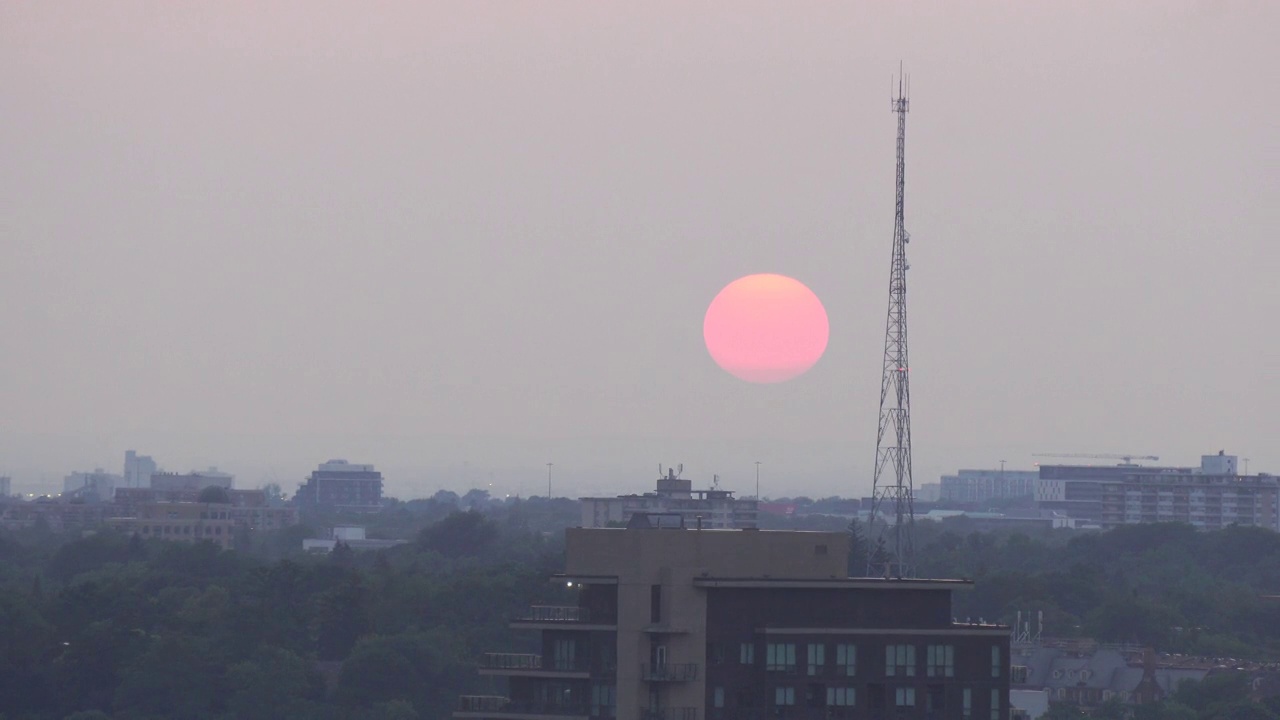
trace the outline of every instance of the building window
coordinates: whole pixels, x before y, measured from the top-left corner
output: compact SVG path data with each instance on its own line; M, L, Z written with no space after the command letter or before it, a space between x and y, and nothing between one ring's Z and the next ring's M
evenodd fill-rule
M713 708L724 708L725 694L723 687L715 687L713 691Z
M927 677L954 677L954 645L929 645L927 649Z
M616 703L616 687L612 685L593 685L592 690L591 715L598 717L612 717L615 715Z
M1000 720L1000 690L996 689L991 689L991 703L990 720Z
M962 692L962 718L968 719L972 717L972 690L969 688L964 688Z
M915 707L915 688L897 688L895 700L898 707Z
M814 554L821 556L828 554L828 546L824 544L820 544L815 546Z
M795 706L795 693L793 687L777 687L775 690L775 700L774 704L776 707L791 706Z
M745 665L754 665L754 643L740 643L739 663Z
M768 643L767 648L767 671L794 672L796 665L796 645L792 643Z
M662 589L661 585L651 585L651 623L657 623L661 621L661 603Z
M856 645L852 644L838 644L836 647L836 662L839 674L847 676L854 676L856 673Z
M827 690L827 706L855 706L855 689L851 687L829 687Z
M563 639L557 639L554 643L554 670L566 670L575 669L576 644L573 640Z
M886 650L886 676L902 676L911 677L915 676L915 647L911 645L887 645Z
M820 674L822 668L825 664L825 645L821 644L808 644L808 674L812 676Z
M991 658L992 656L991 671L991 675L993 678L997 678L1001 676L1001 649L999 645L996 645L992 647Z

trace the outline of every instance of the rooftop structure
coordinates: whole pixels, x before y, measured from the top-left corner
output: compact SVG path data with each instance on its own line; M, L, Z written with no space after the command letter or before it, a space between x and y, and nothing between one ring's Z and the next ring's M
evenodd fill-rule
M384 549L406 544L407 540L377 539L366 538L366 528L358 526L337 526L331 529L328 538L303 539L303 549L308 552L317 553L325 553L332 552L339 543L354 550L371 550Z
M204 471L194 471L187 473L175 473L159 472L151 474L149 488L161 491L201 490L207 487L218 487L226 489L232 489L234 476L212 467Z
M1015 688L1047 691L1050 703L1067 703L1088 707L1097 706L1113 699L1126 704L1150 704L1171 696L1180 682L1187 680L1199 681L1208 674L1210 668L1197 666L1193 663L1177 663L1167 656L1163 659L1149 648L1132 646L1102 645L1086 640L1059 640L1047 639L1042 641L1016 642L1012 646L1013 664L1022 670L1015 672Z
M690 527L697 526L700 518L703 528L753 528L757 526L758 505L755 499L736 499L732 491L720 489L717 482L708 490L692 490L692 481L680 477L675 469L669 468L666 475L660 475L654 492L641 495L628 495L612 497L580 497L583 527L625 526L636 513L653 513L674 514L683 518L684 524Z
M120 476L109 473L100 467L90 472L73 472L64 477L63 493L95 500L106 500L110 499L114 490L124 479Z

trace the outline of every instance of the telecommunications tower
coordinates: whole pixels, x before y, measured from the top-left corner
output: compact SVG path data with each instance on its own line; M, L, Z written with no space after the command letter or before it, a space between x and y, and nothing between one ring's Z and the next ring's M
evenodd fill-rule
M879 418L873 479L872 508L868 523L868 575L901 578L914 576L914 528L906 294L908 266L905 249L910 237L904 228L905 134L909 89L900 72L896 95L891 98L891 109L897 115L896 178L895 216ZM891 506L895 519L893 527L878 522L882 506ZM891 541L885 537L891 533Z

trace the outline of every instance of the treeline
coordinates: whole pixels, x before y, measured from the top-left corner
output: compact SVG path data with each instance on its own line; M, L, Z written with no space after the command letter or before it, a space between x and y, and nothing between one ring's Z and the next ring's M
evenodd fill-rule
M496 690L474 672L479 653L492 650L531 651L534 638L508 632L507 621L531 604L562 604L568 600L547 577L562 568L562 534L534 529L548 520L567 525L564 509L534 500L498 504L487 513L453 512L420 530L409 545L375 553L356 553L342 546L329 556L302 556L300 538L309 534L307 527L261 538L247 551L222 551L208 543L192 545L141 540L109 532L69 540L37 529L0 534L0 716L7 720L274 720L281 718L332 720L401 720L448 718L460 693L489 694ZM381 523L403 528L398 520L383 518Z
M1102 642L1144 644L1166 652L1270 662L1280 660L1280 534L1263 528L1234 526L1208 533L1180 523L1129 525L1105 532L1058 529L978 531L981 522L959 516L941 521L915 522L915 559L918 577L974 579L975 590L955 593L954 614L959 618L1014 623L1020 610L1026 619L1043 612L1045 636L1093 638ZM868 549L874 548L881 526L876 525L870 538L864 524L832 516L805 516L784 520L770 517L765 526L776 529L849 530L852 536L851 574L864 574Z
M494 500L480 492L394 504L376 517L360 518L373 536L409 539L405 546L361 554L342 547L328 556L303 556L300 539L319 534L306 526L250 538L237 551L152 541L103 532L82 538L55 535L42 528L0 534L0 715L5 720L215 720L289 718L329 720L435 719L449 717L458 694L496 694L499 686L475 673L476 660L485 651L536 652L534 634L510 632L506 622L530 605L572 602L548 577L563 567L563 528L579 523L578 504L567 500ZM1280 658L1280 603L1265 596L1280 591L1280 534L1241 527L1206 534L1181 525L1130 526L1106 533L976 531L971 521L959 518L939 523L917 523L916 556L920 576L973 578L977 589L954 596L957 617L1012 622L1017 611L1045 613L1044 635L1148 644L1162 651L1257 660ZM1274 709L1242 699L1246 689L1230 676L1181 691L1177 701L1143 711L1138 717L1280 719ZM846 531L847 519L806 515L773 526ZM871 539L856 524L850 538L864 552ZM326 518L325 524L358 518Z

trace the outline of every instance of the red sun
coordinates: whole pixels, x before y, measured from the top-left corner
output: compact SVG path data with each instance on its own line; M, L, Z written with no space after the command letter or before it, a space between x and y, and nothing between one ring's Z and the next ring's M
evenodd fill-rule
M774 383L786 381L804 373L820 359L828 343L829 325L825 309L815 294L804 284L792 278L775 274L757 274L740 278L726 286L711 302L704 319L704 339L710 355L721 368L743 380L756 383Z

